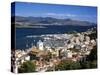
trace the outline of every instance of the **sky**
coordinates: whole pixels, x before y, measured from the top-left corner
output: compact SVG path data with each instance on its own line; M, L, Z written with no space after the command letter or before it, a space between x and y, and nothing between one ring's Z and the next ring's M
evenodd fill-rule
M34 3L31 3L27 2L29 3L25 2L16 2L15 5L15 15L18 16L23 16L27 17L25 16L29 17L27 16L40 17L51 17L64 19L67 18L65 19L69 18L71 19L78 20L87 21L96 23L97 21L97 8L95 7L87 6L83 6L69 5L65 5L51 4Z

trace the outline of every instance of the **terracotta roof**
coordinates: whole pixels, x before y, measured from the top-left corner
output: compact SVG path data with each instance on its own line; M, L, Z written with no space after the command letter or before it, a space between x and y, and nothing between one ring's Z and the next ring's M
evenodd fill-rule
M31 50L31 52L36 52L37 54L40 50L35 47L32 47Z

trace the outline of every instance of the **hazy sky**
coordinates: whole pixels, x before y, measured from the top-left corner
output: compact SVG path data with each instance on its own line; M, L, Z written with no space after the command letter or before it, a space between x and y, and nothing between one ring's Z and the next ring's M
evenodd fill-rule
M43 17L47 17L62 18L69 18L73 19L86 21L95 22L96 24L97 18L97 8L96 7L82 6L78 6L74 5L76 6L70 5L61 5L47 4L33 3L18 2L16 2L15 8L15 12L16 16L28 16Z

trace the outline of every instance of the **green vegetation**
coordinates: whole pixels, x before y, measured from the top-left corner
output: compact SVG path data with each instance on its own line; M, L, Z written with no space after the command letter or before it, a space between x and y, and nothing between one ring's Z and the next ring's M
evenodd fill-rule
M66 61L68 60L65 60L61 61L57 66L56 64L55 70L71 70L80 69L81 67L79 62L75 62L70 60Z
M82 70L83 69L88 69L93 68L97 68L97 46L93 46L95 47L91 50L91 53L87 56L86 60L87 58L87 60L88 61L80 62Z
M94 46L94 47L91 51L90 55L88 56L87 57L88 61L92 61L97 60L97 46Z
M46 60L48 60L49 61L52 57L52 53L50 52L49 51L47 57L46 55Z
M90 39L97 39L97 28L93 28L92 31L91 35L90 33L89 35Z
M90 39L96 39L97 37L97 32L95 32L89 35Z
M97 68L97 61L96 60L94 61L88 61L82 62L80 63L81 67L81 69L88 69Z
M26 61L28 62L24 62L20 67L18 70L19 73L24 73L35 72L35 68L36 68L35 64L30 61Z

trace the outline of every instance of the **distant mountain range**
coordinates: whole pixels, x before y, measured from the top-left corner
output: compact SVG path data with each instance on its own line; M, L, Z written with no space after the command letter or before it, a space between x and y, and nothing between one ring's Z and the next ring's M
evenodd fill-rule
M14 19L15 17L15 23L16 27L31 27L29 26L33 27L37 25L71 25L78 26L76 25L83 26L90 26L95 25L97 24L86 21L81 21L69 19L60 19L49 17L29 17L15 16L14 18L14 16L10 18ZM14 23L13 21L12 24Z

